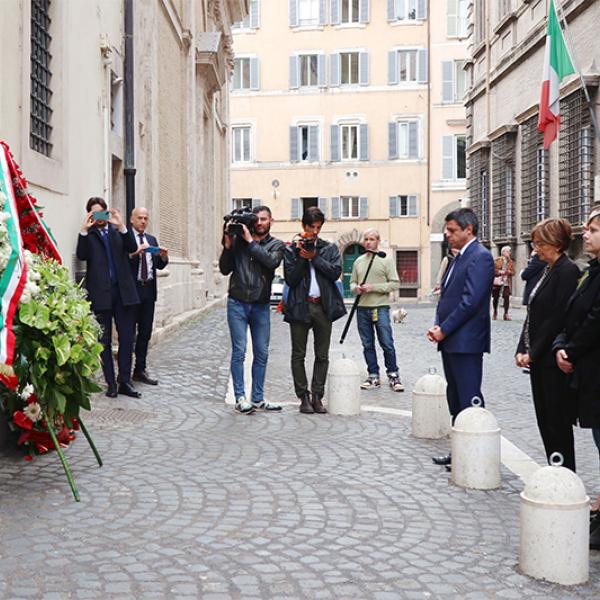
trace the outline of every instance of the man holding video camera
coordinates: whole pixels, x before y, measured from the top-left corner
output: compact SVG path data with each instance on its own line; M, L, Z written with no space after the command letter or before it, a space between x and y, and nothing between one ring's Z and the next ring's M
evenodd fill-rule
M76 253L78 259L86 262L85 286L92 309L102 328L100 341L104 347L101 356L104 376L108 387L106 397L115 398L118 393L137 398L142 396L131 383L131 369L133 345L133 328L135 307L139 304L139 299L129 265L128 254L138 250L134 239L128 232L118 211L114 208L109 210L103 198L91 197L86 204L87 213L78 237ZM118 357L119 374L117 386L111 349L112 327L113 318L115 322L119 338Z
M130 222L132 226L131 234L134 238L138 247L136 251L129 255L131 271L135 281L140 303L136 308L134 328L135 340L135 365L133 373L133 380L149 385L158 385L158 380L150 376L147 370L147 354L149 342L152 334L155 305L157 298L157 271L165 268L169 261L167 248L158 246L157 238L146 231L149 220L149 211L143 207L135 207L131 213Z
M326 413L327 411L322 402L329 363L329 348L333 322L344 315L346 311L342 297L336 283L342 272L341 256L337 246L318 237L325 220L323 212L316 206L306 209L302 218L303 234L286 249L284 255L284 276L289 289L284 308L284 318L290 325L292 349L291 364L295 392L301 403L300 413ZM305 359L308 334L312 327L314 338L314 361L311 390L309 391L305 367Z
M273 276L282 259L285 243L270 236L270 228L273 220L270 209L266 206L258 206L251 210L234 211L226 217L222 241L223 249L219 262L220 272L224 275L231 274L227 306L227 318L232 345L231 370L237 411L243 414L250 414L256 410L267 411L280 411L282 406L264 401L264 389L270 333L270 295ZM250 402L245 397L244 366L248 326L251 334L253 352L252 375L252 388Z

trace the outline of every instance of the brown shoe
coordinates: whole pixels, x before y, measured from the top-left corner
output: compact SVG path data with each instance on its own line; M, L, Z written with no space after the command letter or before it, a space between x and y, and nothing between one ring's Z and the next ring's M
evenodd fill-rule
M315 412L312 405L311 401L310 392L306 391L300 399L301 400L300 413L311 414Z
M322 399L323 395L318 393L312 392L312 404L314 413L321 414L327 414L327 409L323 406Z
M504 318L503 316L504 321L510 321L511 319L508 314L504 314Z
M493 320L497 320L497 314L498 313L494 312L492 318Z

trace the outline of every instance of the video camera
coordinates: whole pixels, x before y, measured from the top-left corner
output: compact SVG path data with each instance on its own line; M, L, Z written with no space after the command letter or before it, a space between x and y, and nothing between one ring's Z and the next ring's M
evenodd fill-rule
M225 227L227 227L227 234L234 236L243 236L243 230L242 225L246 225L251 234L258 219L257 215L253 213L251 209L247 207L235 209L228 214L224 216Z
M301 248L310 253L315 251L316 245L317 237L311 235L307 233L302 233L295 237L294 241L298 252L300 247Z

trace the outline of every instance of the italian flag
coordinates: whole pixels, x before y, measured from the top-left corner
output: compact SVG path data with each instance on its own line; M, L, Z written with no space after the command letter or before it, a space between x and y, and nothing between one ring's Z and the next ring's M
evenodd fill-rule
M542 89L539 108L538 129L544 133L544 147L546 151L557 136L560 122L559 91L561 79L575 72L557 16L554 4L554 0L550 0L544 61Z
M11 365L14 357L15 339L13 328L13 320L26 280L26 269L17 208L6 152L3 146L0 146L0 192L4 205L2 210L8 214L6 224L10 249L9 259L5 269L0 275L0 364Z

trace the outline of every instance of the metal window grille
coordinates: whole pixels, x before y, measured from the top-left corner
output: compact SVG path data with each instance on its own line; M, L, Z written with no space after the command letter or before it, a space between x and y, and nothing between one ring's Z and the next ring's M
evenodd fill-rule
M470 205L477 216L479 221L479 231L478 238L484 242L489 242L490 238L489 225L489 152L486 147L470 155L470 160L468 178L468 186L470 197Z
M51 23L49 15L50 0L31 0L31 68L30 81L31 85L30 96L30 148L47 156L51 156L52 150L52 115L51 100L52 96L51 83L52 74L50 67L52 57L50 50L52 38L49 32Z
M514 175L515 135L508 133L495 140L492 145L493 193L492 213L493 217L493 233L494 241L499 242L511 240L515 238L515 200Z
M559 133L559 153L560 193L559 210L560 216L568 219L573 226L581 225L589 212L593 197L594 145L594 139L589 110L582 91L576 91L560 102L561 126Z
M418 258L418 252L411 250L400 250L396 252L396 265L400 283L400 289L399 293L400 297L416 297L419 283Z
M548 151L543 150L543 135L537 128L538 115L535 115L523 123L520 128L521 138L521 236L528 239L533 228L538 222L549 216L549 160Z

